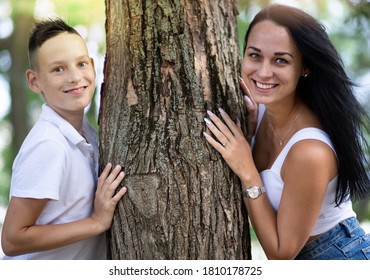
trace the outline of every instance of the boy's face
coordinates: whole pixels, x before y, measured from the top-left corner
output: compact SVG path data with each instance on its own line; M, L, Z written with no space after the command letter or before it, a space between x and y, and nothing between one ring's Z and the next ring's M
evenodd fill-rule
M27 70L27 77L30 88L37 93L42 94L47 104L59 114L66 119L74 114L82 115L85 108L91 100L95 89L95 73L93 60L88 55L88 51L84 40L76 34L62 33L44 42L39 49L37 58L38 64L37 70Z

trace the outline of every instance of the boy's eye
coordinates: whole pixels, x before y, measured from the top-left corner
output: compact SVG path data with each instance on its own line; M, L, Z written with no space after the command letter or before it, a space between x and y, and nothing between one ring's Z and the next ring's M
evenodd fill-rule
M84 61L82 63L81 61L78 65L80 66L78 67L84 67L88 65L89 64L85 61Z
M53 72L57 72L58 73L63 71L63 68L61 67L58 67L54 68Z

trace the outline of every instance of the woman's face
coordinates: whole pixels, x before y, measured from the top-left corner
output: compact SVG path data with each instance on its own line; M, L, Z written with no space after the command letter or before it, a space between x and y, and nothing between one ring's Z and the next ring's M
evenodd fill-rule
M242 67L242 77L249 88L256 102L263 104L274 104L282 102L288 98L294 98L299 77L305 74L307 70L304 68L302 55L295 43L288 29L277 24L269 20L265 20L256 24L251 30L247 42Z

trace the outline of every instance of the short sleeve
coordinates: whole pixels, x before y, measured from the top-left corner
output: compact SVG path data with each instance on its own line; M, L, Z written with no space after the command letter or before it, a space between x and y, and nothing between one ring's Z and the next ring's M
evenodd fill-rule
M62 145L54 140L46 139L41 139L30 145L28 143L27 148L21 149L14 162L13 169L10 192L10 196L23 197L23 198L50 199L58 200L61 186L63 186L63 176L66 164L66 152Z

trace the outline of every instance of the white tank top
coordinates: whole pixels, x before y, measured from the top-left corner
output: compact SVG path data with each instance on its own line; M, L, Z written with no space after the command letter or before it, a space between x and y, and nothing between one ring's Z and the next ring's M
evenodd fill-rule
M276 212L278 211L284 186L284 183L280 176L283 163L292 146L299 141L309 139L313 139L321 141L325 143L336 153L327 133L317 128L310 128L312 127L302 129L296 132L280 153L273 164L270 169L266 169L260 173L269 200ZM337 176L329 182L324 200L321 208L319 217L313 230L311 236L320 234L326 232L340 222L347 218L357 216L353 210L351 201L349 200L336 207L335 200L335 193L338 180ZM261 120L264 111L264 106L260 105L258 126Z

